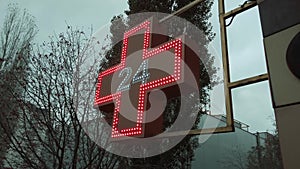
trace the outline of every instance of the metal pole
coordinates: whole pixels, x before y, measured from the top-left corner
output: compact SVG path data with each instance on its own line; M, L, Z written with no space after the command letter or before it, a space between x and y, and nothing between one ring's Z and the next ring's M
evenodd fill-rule
M185 12L196 5L202 2L203 1L205 0L196 0L192 2L183 7L171 14L165 17L160 20L159 19L159 23L163 22L169 19L174 16L178 16L183 13Z
M224 91L225 95L226 115L226 119L227 127L231 127L232 129L233 132L234 130L233 112L232 109L232 96L231 91L229 87L230 81L230 73L229 64L227 39L227 35L225 19L224 17L225 13L224 0L219 0L219 15L220 29L221 37L222 57L223 66L224 72L223 70L224 78Z

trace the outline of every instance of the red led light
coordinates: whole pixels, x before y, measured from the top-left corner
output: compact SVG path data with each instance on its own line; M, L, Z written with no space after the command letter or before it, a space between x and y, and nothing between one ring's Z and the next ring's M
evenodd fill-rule
M124 33L123 45L120 64L104 71L99 74L96 88L94 105L100 107L107 103L115 102L114 112L113 117L112 130L111 137L113 138L127 136L135 136L143 135L143 129L145 106L146 108L145 102L148 91L173 83L181 79L182 74L180 70L181 70L182 54L182 46L183 44L182 39L176 39L166 43L154 49L150 49L150 34L151 22L148 20L139 25ZM174 48L174 70L173 74L166 77L141 84L140 86L138 98L138 105L136 125L135 127L123 129L120 130L118 127L119 121L119 115L120 111L127 111L125 110L120 110L122 92L121 91L111 94L106 95L102 95L102 81L104 77L109 76L125 68L126 64L126 60L128 47L128 39L139 31L143 30L144 32L143 54L142 55L143 60L150 59L155 56L163 52L169 51Z

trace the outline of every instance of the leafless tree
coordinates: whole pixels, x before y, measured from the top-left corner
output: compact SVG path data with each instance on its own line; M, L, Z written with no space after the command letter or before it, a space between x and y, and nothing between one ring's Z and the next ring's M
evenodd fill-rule
M17 103L16 98L20 98L22 95L22 86L24 83L25 74L27 66L26 61L25 61L30 52L31 44L32 41L37 32L37 30L34 19L26 10L21 11L16 4L11 4L8 8L8 12L6 16L2 27L0 33L0 94L1 92L0 101L0 120L1 124L0 131L1 134L0 139L1 146L0 147L0 166L2 166L3 159L5 155L7 148L7 140L12 134L15 127L15 119L17 118L16 107ZM2 130L8 128L9 123L11 127L11 131L6 133Z
M17 8L13 8L12 13L8 15L7 20L4 25L7 26L3 33L2 37L7 37L16 41L9 44L14 44L15 48L3 43L6 50L1 52L3 60L2 66L7 68L5 72L7 76L3 85L8 94L4 99L8 100L4 105L14 110L9 112L16 115L1 119L0 124L1 129L5 135L7 148L3 150L5 167L18 168L111 168L116 168L121 167L121 157L109 153L92 141L82 127L82 123L88 124L86 118L89 111L93 109L92 104L87 103L94 95L93 85L95 84L97 73L97 60L88 60L94 57L99 57L95 50L94 40L91 35L87 35L82 31L68 26L66 33L55 35L50 38L49 42L45 42L38 46L31 47L29 42L33 38L26 33L24 37L28 42L26 45L18 41L22 34L22 24L26 20L22 19L15 20L18 11ZM12 54L18 55L18 65L27 65L26 69L22 69L19 73L26 72L21 75L16 72L7 71L8 67L12 67L12 62L16 58L8 58ZM110 131L94 125L92 122L88 129L95 133L99 139ZM9 28L14 30L15 26L11 26L6 22L10 21L19 26L15 29L21 32L7 36L12 32ZM102 120L101 115L96 113L92 120ZM30 32L35 33L28 24L35 23L26 21L25 26L30 27ZM18 88L12 87L12 83L16 84ZM83 95L81 90L88 90ZM9 100L15 100L13 105ZM21 93L16 92L19 88ZM88 65L85 62L93 63ZM19 76L24 76L24 78L19 78Z
M232 150L230 150L228 154L224 155L224 157L220 162L222 167L226 168L235 169L247 169L247 151L243 150L243 147L245 147L245 145L236 145L236 147L233 147ZM229 154L231 155L228 155Z
M251 151L248 152L247 161L247 169L266 169L270 168L275 169L283 169L282 157L281 154L279 140L278 133L277 129L276 129L274 134L266 133L265 134L264 138L261 138L259 134L256 135L258 139L263 141L263 144L259 141L257 146L253 147L252 147Z
M8 11L9 11L4 21L3 26L1 30L0 38L0 67L3 72L3 69L9 70L13 68L16 64L20 63L18 60L20 56L26 55L28 51L29 46L37 32L37 28L35 24L34 18L25 10L21 12L17 5L9 5Z

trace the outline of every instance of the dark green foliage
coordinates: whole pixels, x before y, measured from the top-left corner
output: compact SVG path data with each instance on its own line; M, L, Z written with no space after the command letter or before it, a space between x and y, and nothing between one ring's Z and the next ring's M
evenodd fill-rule
M200 113L206 113L208 108L209 100L208 90L219 81L216 76L217 69L212 66L214 62L214 57L208 52L207 47L208 43L213 39L215 35L212 31L211 23L208 20L211 15L210 9L214 1L210 0L205 0L205 1L194 7L180 16L181 17L187 20L203 31L203 34L199 36L193 36L194 31L193 28L185 28L184 25L177 25L180 23L168 23L168 34L173 38L174 38L183 34L183 30L186 29L189 34L185 34L199 44L199 50L202 56L202 60L199 64L200 68L200 99L196 105L191 105L191 107L200 108L200 111L193 128L195 129L200 120ZM142 1L138 0L128 0L129 10L124 12L128 16L128 18L121 15L113 17L110 29L111 35L109 38L111 44L115 44L106 52L105 58L101 64L101 71L119 63L120 61L121 51L122 45L123 33L130 28L140 23L152 15L146 15L143 17L138 17L130 18L130 15L145 12L154 12L171 13L179 9L193 1L194 0L168 0L164 1L158 0L146 0ZM130 159L126 162L122 162L122 168L189 168L194 155L193 151L198 147L198 139L191 136L186 136L178 145L163 154L152 157L141 159ZM165 129L171 126L176 118L180 107L184 103L180 103L180 98L174 98L169 101L164 113L164 125ZM183 98L184 102L189 102L191 98Z

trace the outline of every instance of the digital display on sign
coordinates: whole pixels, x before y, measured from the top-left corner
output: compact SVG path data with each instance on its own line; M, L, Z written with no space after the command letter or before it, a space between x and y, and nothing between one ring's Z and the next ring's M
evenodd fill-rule
M144 137L149 137L160 133L163 129L163 121L162 112L147 112L150 107L155 105L150 105L149 98L149 93L154 92L158 89L164 92L167 98L171 98L180 95L178 85L184 83L185 69L185 64L193 71L193 75L199 80L199 59L192 50L185 45L185 37L183 36L171 40L166 36L157 34L152 32L164 31L159 24L151 19L149 19L128 31L124 33L121 60L119 64L104 71L99 73L96 89L94 105L101 110L106 111L111 111L113 114L111 138L116 138L125 136ZM151 121L147 122L147 113L153 113L157 114L157 118Z

